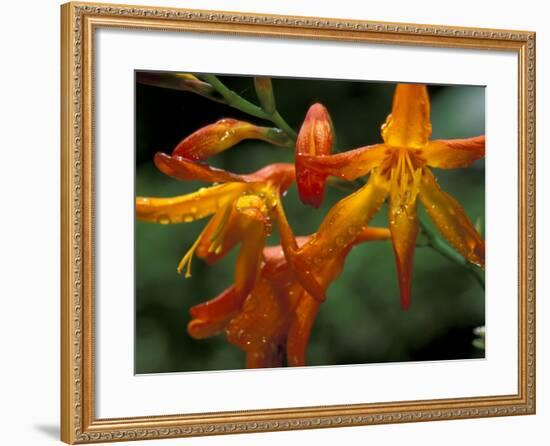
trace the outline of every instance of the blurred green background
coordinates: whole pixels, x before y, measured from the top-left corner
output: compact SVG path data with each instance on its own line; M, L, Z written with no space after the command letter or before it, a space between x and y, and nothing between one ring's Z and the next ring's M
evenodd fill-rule
M406 313L400 306L392 248L389 242L376 242L356 247L348 257L342 276L332 284L314 326L308 350L308 365L326 365L475 358L484 357L484 352L472 346L474 327L484 325L485 315L484 291L471 275L430 248L419 247L415 254L412 305ZM244 367L244 354L221 336L199 341L192 339L186 332L189 307L215 296L232 283L236 250L215 266L208 266L199 259L193 261L192 278L186 280L176 272L176 266L206 224L207 219L187 224L165 225L136 222L135 293L135 373L144 373L237 369ZM194 191L205 184L173 180L157 171L152 162L156 151L170 153L179 141L200 127L225 117L247 120L262 125L272 125L233 109L190 93L137 84L135 100L136 194L142 196L174 196ZM329 109L337 136L337 150L345 150L380 142L380 127L390 110L395 84L328 80L273 78L278 110L292 127L298 130L310 105L319 101ZM476 86L429 86L434 138L458 138L484 134L485 88ZM459 200L472 220L484 222L484 163L482 159L469 168L445 171L434 170L442 188ZM262 142L247 141L211 159L210 164L240 173L251 172L271 162L293 161L293 150L275 147ZM319 210L301 205L294 185L284 199L285 210L296 235L313 233L331 206L348 193L333 187L328 188L324 204ZM252 102L257 103L252 78L243 76L219 76L225 84ZM388 226L384 207L373 220L372 225ZM278 244L276 230L268 244Z

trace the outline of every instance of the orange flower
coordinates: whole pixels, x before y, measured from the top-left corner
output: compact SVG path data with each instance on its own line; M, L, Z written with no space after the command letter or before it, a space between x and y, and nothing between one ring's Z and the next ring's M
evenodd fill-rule
M480 266L484 266L484 242L458 202L440 189L429 167L448 169L468 166L485 155L485 136L463 139L431 141L430 104L425 85L400 84L396 87L392 110L381 130L383 143L365 147L330 156L298 155L296 162L321 174L338 176L349 181L370 173L370 177L365 186L339 202L329 213L325 221L332 231L319 231L319 248L315 260L323 262L357 236L379 209L389 195L389 222L400 287L401 304L406 310L410 303L413 258L419 226L417 216L417 197L422 202L428 214L447 241L469 261ZM333 240L331 245L327 237Z
M160 153L155 156L155 162L161 171L178 178L195 179L213 182L223 181L225 183L205 188L190 194L168 198L136 197L136 213L139 220L164 224L190 222L213 215L211 219L178 266L179 273L186 266L186 277L191 276L191 262L194 252L199 257L210 263L217 261L240 242L241 246L236 264L235 279L235 292L239 299L244 299L255 284L259 271L262 253L266 238L271 232L274 221L279 221L279 227L287 224L280 198L281 194L291 185L295 177L293 164L284 163L269 165L251 174L239 175L216 169L179 157L172 157Z
M244 303L236 290L236 285L229 287L214 299L192 307L190 311L192 319L188 326L189 335L197 339L201 339L225 332L228 341L246 352L246 366L250 368L283 366L285 359L288 366L302 366L306 364L306 351L311 330L321 302L313 297L304 289L296 275L294 269L285 257L281 245L263 249L263 263L260 270L259 278ZM384 228L365 228L356 239L328 261L314 266L311 271L324 290L340 275L347 255L353 246L364 241L389 239L390 235L389 230ZM301 257L309 259L315 252L311 237L301 237L296 240Z

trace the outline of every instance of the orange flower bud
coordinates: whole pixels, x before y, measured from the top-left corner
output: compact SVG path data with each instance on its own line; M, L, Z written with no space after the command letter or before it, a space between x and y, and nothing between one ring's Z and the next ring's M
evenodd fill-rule
M191 92L199 95L214 101L224 103L225 101L223 97L209 84L200 80L193 75L185 73L166 73L144 72L138 72L136 75L136 81L141 84L164 88Z
M281 130L276 128L262 127L246 122L227 118L201 128L184 139L177 145L172 154L173 155L195 160L202 160L221 152L233 146L246 139L257 139L281 146L289 146L290 141L287 135Z
M301 128L297 139L295 155L297 185L299 194L301 201L314 207L319 207L323 201L325 184L327 175L313 171L302 164L300 159L300 155L330 155L332 150L333 140L332 122L329 114L325 107L320 103L316 103L310 107Z
M263 110L268 113L274 113L276 109L275 100L272 85L271 79L268 77L255 77L254 79L255 89L259 100Z

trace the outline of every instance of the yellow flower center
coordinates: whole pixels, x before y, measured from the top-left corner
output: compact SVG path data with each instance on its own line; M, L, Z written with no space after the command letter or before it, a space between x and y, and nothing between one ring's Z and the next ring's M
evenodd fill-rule
M403 147L388 147L387 156L383 162L381 168L381 172L390 182L390 199L394 205L394 212L398 215L402 212L406 211L409 206L414 205L419 190L422 173L422 168L424 164L423 160L415 155L415 149L411 149Z

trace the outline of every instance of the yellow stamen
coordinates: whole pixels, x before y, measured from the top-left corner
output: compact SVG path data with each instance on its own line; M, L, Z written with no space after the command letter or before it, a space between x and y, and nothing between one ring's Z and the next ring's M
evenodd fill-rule
M213 253L218 254L222 251L223 241L224 230L227 224L233 206L226 206L222 219L220 223L217 227L210 240L210 244L208 249L208 253L215 252Z
M196 240L192 246L187 252L178 265L177 270L180 274L182 270L187 263L186 273L185 274L185 278L187 278L191 277L191 265L194 252L196 249L200 241L202 234Z
M194 253L198 246L208 226L206 226L201 232L191 247L187 252L179 263L177 268L177 272L181 274L182 269L187 265L185 276L185 278L191 277L191 266L192 260Z

